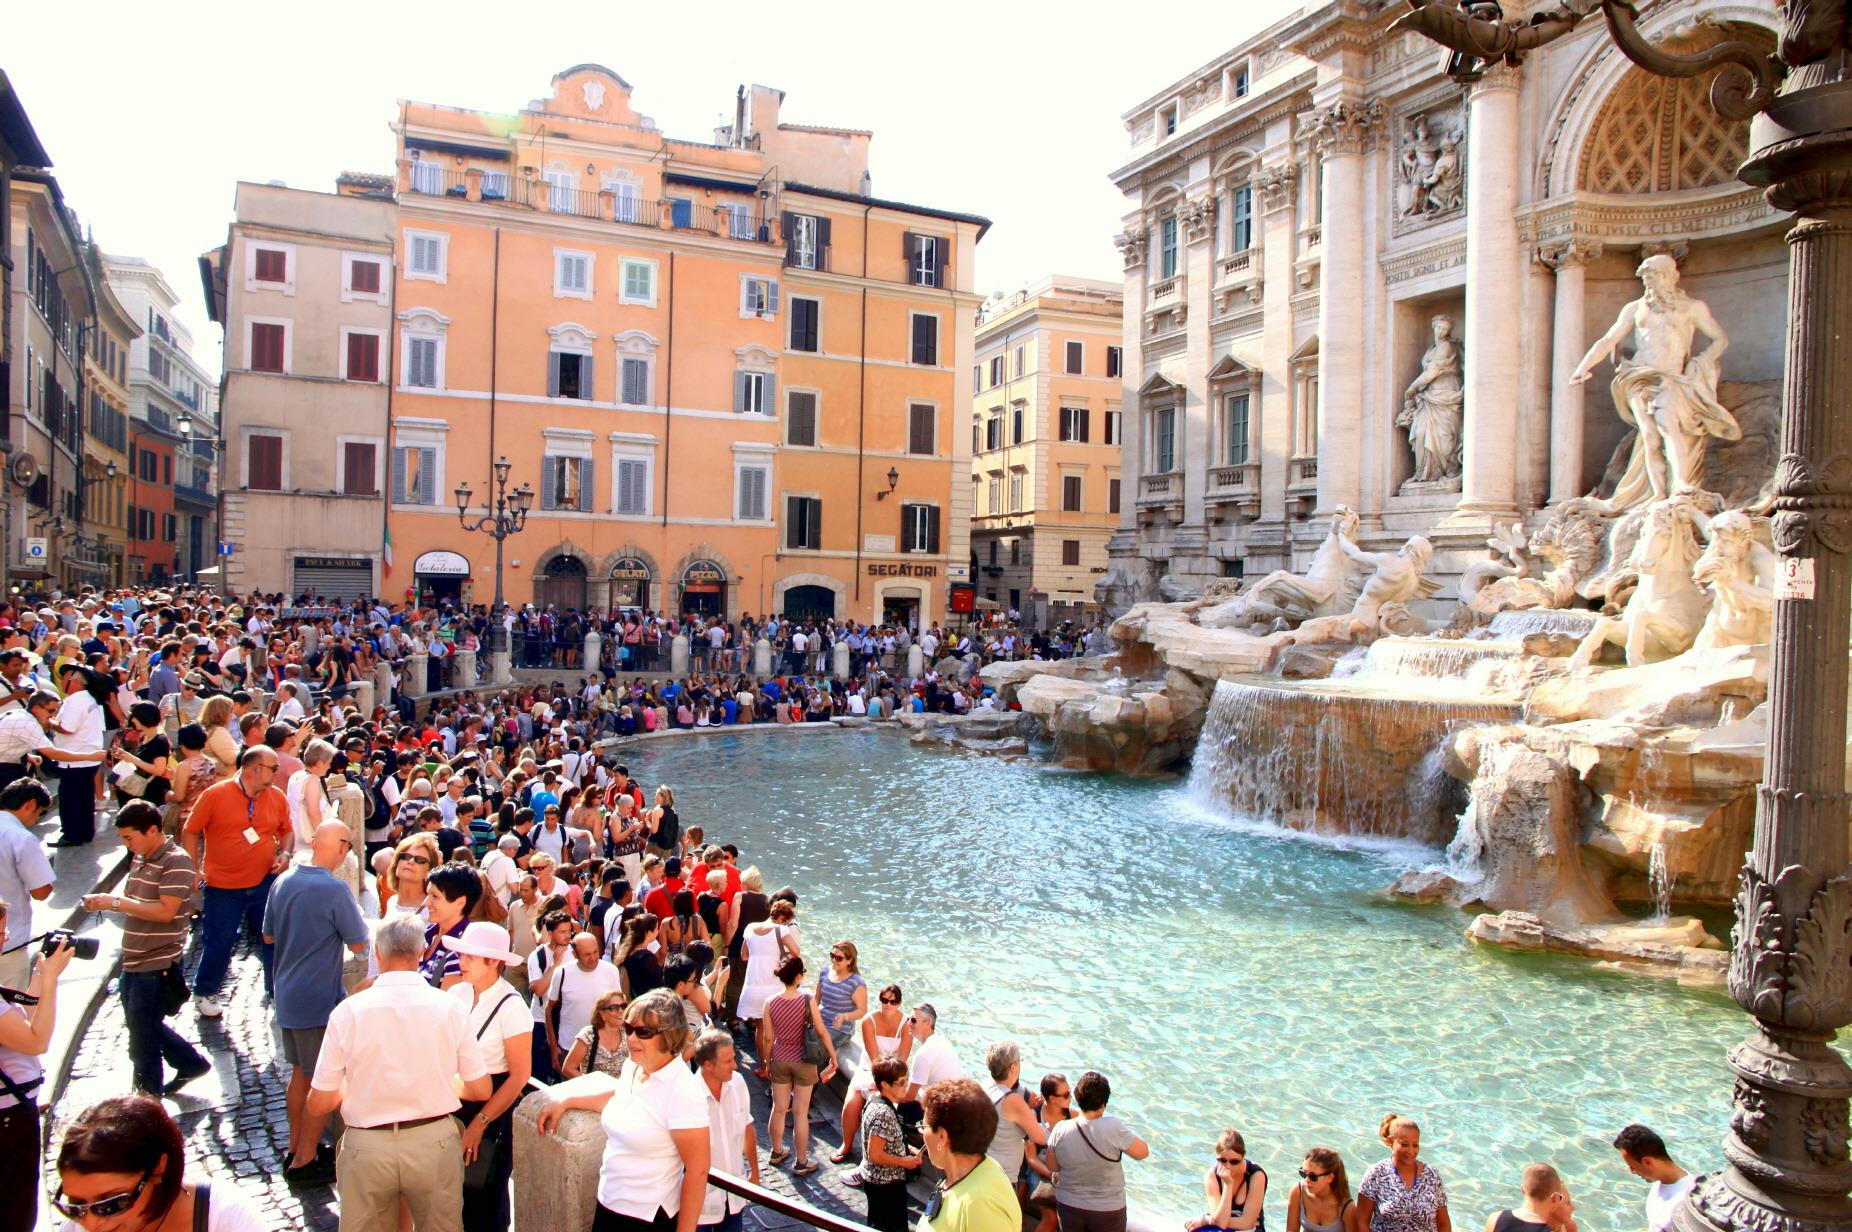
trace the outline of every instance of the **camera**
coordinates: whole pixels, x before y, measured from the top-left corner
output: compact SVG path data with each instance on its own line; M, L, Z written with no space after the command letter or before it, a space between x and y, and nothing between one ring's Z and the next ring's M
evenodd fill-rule
M75 958L86 960L93 960L99 955L100 943L96 937L78 937L71 929L54 929L44 933L41 955L51 955L61 944L68 943L72 946Z

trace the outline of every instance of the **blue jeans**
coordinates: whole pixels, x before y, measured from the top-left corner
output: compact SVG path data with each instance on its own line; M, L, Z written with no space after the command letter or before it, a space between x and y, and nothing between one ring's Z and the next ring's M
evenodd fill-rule
M118 980L129 1041L135 1088L158 1095L165 1081L163 1063L176 1070L199 1070L208 1060L167 1024L164 1018L166 980L164 972L122 972Z
M220 889L208 885L203 892L201 957L195 974L194 991L197 996L215 996L221 991L241 928L248 927L253 934L261 939L264 910L275 875L271 873L256 886L244 889ZM265 942L261 946L261 959L268 989L273 947Z

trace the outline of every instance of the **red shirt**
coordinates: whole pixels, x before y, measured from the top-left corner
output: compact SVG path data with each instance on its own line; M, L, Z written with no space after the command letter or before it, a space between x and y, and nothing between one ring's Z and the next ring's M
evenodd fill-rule
M208 887L222 889L247 889L259 885L269 873L280 848L280 837L291 828L288 802L283 792L272 785L253 797L247 795L237 775L206 788L197 799L184 826L184 832L204 836L202 870Z
M682 878L668 878L662 885L652 890L646 897L644 903L644 911L657 916L659 920L665 920L673 916L673 901L675 894L686 888Z

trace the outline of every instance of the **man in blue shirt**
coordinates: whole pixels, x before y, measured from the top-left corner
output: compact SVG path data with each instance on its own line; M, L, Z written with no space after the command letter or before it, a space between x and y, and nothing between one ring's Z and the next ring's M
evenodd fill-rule
M291 1152L283 1174L287 1184L327 1184L334 1179L333 1159L319 1156L317 1148L327 1117L308 1113L308 1094L329 1016L344 996L342 946L364 955L369 935L351 885L335 874L353 850L353 836L344 823L330 820L317 827L308 864L296 864L276 879L266 904L263 927L264 939L275 946L273 1006L282 1033L284 1059L294 1068L285 1099L291 1128Z
M147 688L147 699L158 705L162 699L180 691L180 677L175 665L183 654L182 646L177 641L162 646L159 660L150 673Z

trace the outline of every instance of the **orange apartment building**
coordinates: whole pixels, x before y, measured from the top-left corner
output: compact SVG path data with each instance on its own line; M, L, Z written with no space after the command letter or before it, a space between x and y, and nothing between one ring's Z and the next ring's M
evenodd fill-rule
M455 489L469 485L472 518L481 514L495 458L538 494L524 532L506 543L508 602L700 612L940 620L969 576L969 390L958 376L972 364L974 251L989 222L972 215L884 200L869 193L867 132L781 123L781 91L741 88L733 121L708 142L669 139L631 105L631 86L606 67L580 64L553 77L551 96L510 115L419 103L402 103L397 166L398 219L387 514L396 568L384 585L486 603L494 597L493 542L460 529Z

